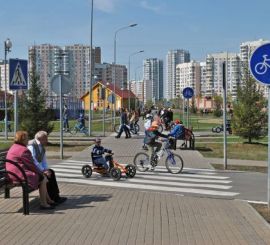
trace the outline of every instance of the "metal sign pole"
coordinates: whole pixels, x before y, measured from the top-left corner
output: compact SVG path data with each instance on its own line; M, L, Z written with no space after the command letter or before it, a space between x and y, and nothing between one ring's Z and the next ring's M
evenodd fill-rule
M189 128L189 99L187 99L187 128Z
M103 99L103 135L105 138L105 99Z
M62 76L60 73L59 77L60 97L60 158L62 161L63 157L63 116L62 109L63 111L62 104Z
M268 211L270 208L270 129L269 131L270 127L270 86L268 86L268 189L267 194L268 192L268 199L267 197L268 203Z
M183 112L182 116L183 114L183 119L182 120L184 124L186 124L185 121L185 99L183 96Z
M224 61L223 66L223 126L224 144L224 169L227 169L227 125L226 108L226 103L227 105L226 96L226 64Z
M18 105L18 94L17 90L15 90L14 97L14 135L15 135L18 128L18 109L17 111Z

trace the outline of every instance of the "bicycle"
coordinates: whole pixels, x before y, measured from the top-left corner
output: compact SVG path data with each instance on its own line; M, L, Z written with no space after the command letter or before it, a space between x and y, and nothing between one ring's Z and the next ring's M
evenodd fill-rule
M164 154L165 152L167 155L165 162L165 165L168 171L169 172L173 174L177 174L181 172L183 170L184 162L181 156L173 153L170 149L175 149L175 143L174 139L165 139L163 140L162 141L162 147L160 151L154 155L153 159L151 159L151 153L140 152L136 154L133 160L133 162L136 167L138 171L144 172L148 170L149 170L149 165L153 168L157 167L158 162Z
M132 134L137 134L139 132L140 128L138 124L138 122L135 122L132 126L130 125L125 125L128 127ZM121 125L119 124L115 124L114 129L115 132L118 133L119 133Z
M80 126L80 125L78 122L70 131L71 134L74 135L78 133L78 132L80 133L84 133L87 137L88 135L88 128L87 128L84 126Z
M270 64L268 63L267 62L267 61L270 62L270 59L267 59L268 55L263 55L263 61L256 64L255 69L256 73L260 75L262 75L267 72L267 69L270 68Z

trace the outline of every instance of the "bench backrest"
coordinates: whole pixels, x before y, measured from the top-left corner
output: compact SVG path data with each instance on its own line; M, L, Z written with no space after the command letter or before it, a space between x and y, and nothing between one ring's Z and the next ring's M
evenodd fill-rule
M6 184L6 175L5 164L5 160L7 153L7 151L3 152L0 152L0 187Z

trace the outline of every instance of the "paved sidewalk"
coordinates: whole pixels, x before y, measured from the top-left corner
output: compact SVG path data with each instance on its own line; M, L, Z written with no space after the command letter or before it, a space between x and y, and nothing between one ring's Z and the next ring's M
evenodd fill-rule
M12 198L4 201L2 194L0 198L0 224L1 244L92 244L103 245L110 244L114 245L119 244L167 244L206 244L270 244L270 227L253 209L248 203L242 201L188 197L171 194L152 192L145 192L113 188L70 184L60 184L61 190L68 198L67 202L59 206L53 211L39 211L38 207L37 192L31 194L31 212L29 216L24 216L17 211L21 208L21 190L12 190L11 194Z
M67 196L68 200L53 211L39 211L38 206L38 191L31 193L30 216L22 216L22 191L18 188L11 191L11 199L4 199L3 194L0 195L0 224L1 244L93 244L102 245L110 244L114 245L121 244L165 244L207 244L270 244L270 227L247 202L236 200L230 200L185 196L169 193L107 187L74 184L60 183L61 194ZM115 139L112 135L103 139L103 145L113 149L115 153L115 158L121 162L131 163L134 156L141 148L142 137L135 136L130 139ZM212 168L207 160L197 151L179 150L175 152L184 158L185 167L196 168ZM72 158L78 160L90 160L90 148L73 154Z

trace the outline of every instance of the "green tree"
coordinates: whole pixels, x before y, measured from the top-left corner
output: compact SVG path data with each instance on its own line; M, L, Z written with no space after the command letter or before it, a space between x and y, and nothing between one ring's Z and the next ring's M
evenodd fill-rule
M238 86L237 95L237 100L233 103L233 108L232 127L236 135L241 136L246 139L248 139L248 143L252 143L252 139L258 139L265 136L262 132L262 129L266 127L267 121L267 115L265 110L265 106L266 102L261 91L260 90L256 81L248 74L246 75L241 86Z
M221 107L222 109L223 98L221 96L217 95L215 95L214 98L214 108L215 108L213 112L214 116L219 117L223 116L222 115L222 111Z
M30 138L33 138L36 132L40 130L44 130L48 133L52 132L54 126L50 122L51 118L50 111L46 107L46 102L45 98L46 94L38 77L36 73L34 62L32 62L33 65L30 74L30 85L29 90L25 92L20 96L19 101L19 115L20 129L28 132ZM32 61L34 60L32 56Z

